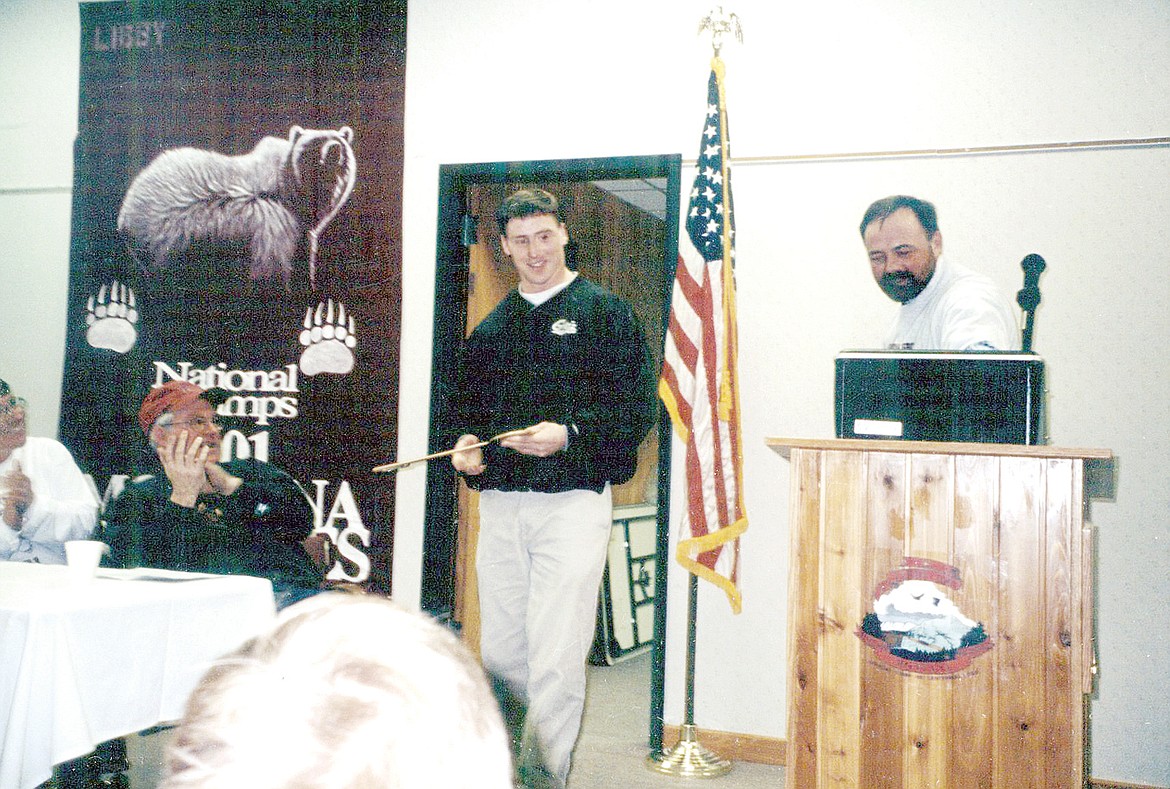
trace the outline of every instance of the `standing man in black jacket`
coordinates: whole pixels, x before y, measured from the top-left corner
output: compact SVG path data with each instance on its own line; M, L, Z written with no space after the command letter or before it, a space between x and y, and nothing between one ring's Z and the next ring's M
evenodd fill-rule
M597 599L612 523L611 484L623 483L635 474L637 448L655 420L655 377L645 340L629 304L568 269L564 255L569 236L555 197L544 190L522 190L505 199L497 215L503 250L514 263L520 283L469 336L456 395L456 411L463 434L454 445L459 449L508 432L490 445L454 453L452 463L472 488L480 491L480 528L476 561L481 621L481 654L485 667L523 695L529 709L519 758L522 776L530 754L539 754L559 786L566 782L584 705L586 659L594 634Z

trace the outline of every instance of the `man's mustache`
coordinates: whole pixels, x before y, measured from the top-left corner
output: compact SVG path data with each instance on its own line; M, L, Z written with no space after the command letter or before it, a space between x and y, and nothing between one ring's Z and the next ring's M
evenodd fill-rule
M909 272L890 272L882 275L879 281L880 288L889 296L900 303L905 303L918 295L926 287L926 282L920 281Z
M906 284L917 281L911 273L907 272L890 272L882 275L881 282L884 284L899 285Z

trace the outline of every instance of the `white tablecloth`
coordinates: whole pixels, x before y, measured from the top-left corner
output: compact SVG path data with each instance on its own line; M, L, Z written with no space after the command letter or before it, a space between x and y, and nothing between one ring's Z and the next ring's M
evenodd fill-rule
M215 576L152 570L99 570L97 578L79 583L70 579L66 567L0 561L0 788L29 789L50 778L53 765L89 753L98 743L180 718L189 694L211 662L262 630L274 617L274 601L269 580L239 576Z

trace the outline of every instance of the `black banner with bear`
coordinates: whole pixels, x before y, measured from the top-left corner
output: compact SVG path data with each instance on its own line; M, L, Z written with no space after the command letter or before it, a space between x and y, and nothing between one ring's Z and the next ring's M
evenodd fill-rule
M328 535L327 578L389 592L393 502L392 479L369 472L396 453L401 258L400 239L406 2L198 2L149 2L82 3L79 133L76 145L69 304L61 424L61 437L96 484L104 505L147 463L151 451L135 419L147 390L174 378L227 390L231 397L220 406L225 455L267 460L298 479L312 504L315 529Z

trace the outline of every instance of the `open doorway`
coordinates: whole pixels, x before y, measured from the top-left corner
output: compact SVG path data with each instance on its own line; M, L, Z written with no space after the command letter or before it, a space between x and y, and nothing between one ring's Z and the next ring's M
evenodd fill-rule
M440 174L430 429L431 452L445 449L447 416L458 354L466 336L517 282L513 266L500 250L493 212L503 198L520 187L541 187L556 194L564 208L570 237L567 264L627 300L637 313L655 361L660 365L677 249L681 155L552 161L443 165ZM603 597L599 632L608 629L617 652L651 647L650 709L650 746L661 745L670 445L668 419L664 410L658 424L639 448L638 470L632 480L614 488L615 528L620 529L607 573L625 575L631 584L614 586L615 593ZM475 494L460 482L448 462L428 465L426 517L421 598L424 609L461 625L470 646L478 644L478 602L475 596L473 555L478 525ZM639 548L628 536L631 521L651 524L650 548Z

